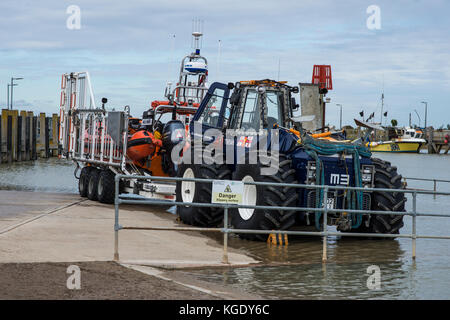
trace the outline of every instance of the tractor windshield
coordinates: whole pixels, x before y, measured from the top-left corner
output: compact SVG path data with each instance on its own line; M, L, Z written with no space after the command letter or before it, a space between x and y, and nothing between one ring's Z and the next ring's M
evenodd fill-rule
M266 126L270 129L271 129L275 123L281 124L283 123L282 108L282 103L283 93L279 91L267 91L266 94L267 121L268 126Z
M248 90L247 93L246 99L243 112L241 128L246 130L251 129L259 130L260 126L260 116L258 100L258 93L254 90Z
M218 127L219 115L223 101L224 89L216 88L210 98L198 121L209 126L214 127Z
M261 95L264 100L267 116L267 128L272 128L275 123L283 123L283 114L282 110L283 92L272 90L268 90L264 93L259 93L254 89L247 89L245 99L241 107L242 112L234 112L230 121L230 127L236 129L241 129L246 130L253 129L257 131L262 128L261 121L261 111L262 113L261 104Z

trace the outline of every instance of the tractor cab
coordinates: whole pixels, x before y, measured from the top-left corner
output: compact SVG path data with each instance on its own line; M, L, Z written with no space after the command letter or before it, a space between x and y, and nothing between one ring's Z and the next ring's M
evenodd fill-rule
M225 129L231 129L247 131L251 130L258 131L262 129L271 129L276 124L284 126L291 126L293 113L293 109L298 108L292 93L298 93L298 87L287 86L286 82L279 82L272 80L253 80L249 81L241 81L234 84L213 83L208 91L197 112L192 121L201 123L204 131L210 128ZM194 126L190 126L192 131Z
M258 131L261 129L271 129L276 123L285 126L289 126L293 115L292 112L295 106L295 98L291 97L291 92L298 93L298 87L290 87L284 82L278 82L271 80L262 80L260 81L243 81L236 83L234 91L230 99L230 103L233 109L231 112L232 115L229 121L228 128L233 129L252 130Z

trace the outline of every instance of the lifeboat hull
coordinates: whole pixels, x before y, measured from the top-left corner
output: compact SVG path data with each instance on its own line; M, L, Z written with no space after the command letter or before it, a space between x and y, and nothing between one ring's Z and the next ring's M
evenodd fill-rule
M139 161L153 155L155 152L157 147L161 145L161 141L155 138L152 133L144 130L141 130L132 135L132 137L128 140L127 147L127 155L131 160L135 161Z

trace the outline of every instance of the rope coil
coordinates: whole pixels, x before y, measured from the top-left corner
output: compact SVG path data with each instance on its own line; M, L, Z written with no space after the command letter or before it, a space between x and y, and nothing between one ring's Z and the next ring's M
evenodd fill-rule
M324 167L323 163L319 157L319 155L324 155L328 156L336 154L351 154L353 159L354 174L355 182L355 187L362 187L362 179L360 165L360 157L371 158L371 153L364 145L355 145L346 143L328 142L321 140L315 139L308 135L304 135L302 138L302 146L305 150L316 162L316 185L325 185L324 171ZM344 199L344 204L346 201L348 209L354 209L363 210L363 192L353 190L345 194ZM352 228L358 228L362 222L362 214L351 214ZM316 194L316 204L319 208L323 206L322 200L323 198L323 189L320 189ZM321 230L320 219L322 212L315 212L315 225L318 230Z

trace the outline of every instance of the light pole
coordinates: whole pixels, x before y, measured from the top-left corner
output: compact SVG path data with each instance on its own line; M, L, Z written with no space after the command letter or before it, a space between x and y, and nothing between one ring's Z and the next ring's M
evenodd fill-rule
M421 103L425 104L425 131L427 127L427 102L423 101Z
M342 104L337 104L335 105L340 107L340 130L342 130Z
M14 80L21 80L24 78L16 78L12 77L11 80L11 85L10 83L11 91L10 108L12 111L13 109L13 87L18 85L16 84L14 84Z
M11 84L8 83L7 86L7 102L6 109L10 109L11 106L9 105L11 104L10 101L10 93L12 89L10 88L12 88ZM13 84L13 86L17 86L19 84Z

